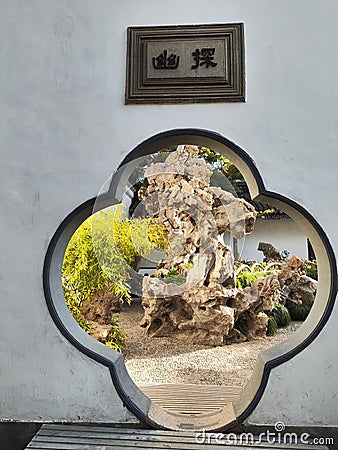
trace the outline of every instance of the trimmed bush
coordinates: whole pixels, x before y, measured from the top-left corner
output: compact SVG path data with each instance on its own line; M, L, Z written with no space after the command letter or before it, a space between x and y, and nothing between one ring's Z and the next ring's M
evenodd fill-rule
M272 336L276 334L278 329L278 326L276 321L274 317L272 316L269 317L269 318L267 330L267 336Z
M278 327L279 328L287 326L291 323L291 318L290 314L288 310L284 305L278 304L277 304L273 310L272 309L270 317L274 318Z
M312 305L306 304L297 304L289 300L288 299L285 305L289 312L292 320L297 321L305 321L311 309Z

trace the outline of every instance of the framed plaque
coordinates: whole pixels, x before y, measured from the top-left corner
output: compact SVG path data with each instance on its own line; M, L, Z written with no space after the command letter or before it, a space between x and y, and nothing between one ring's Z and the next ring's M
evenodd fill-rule
M126 88L125 99L126 104L156 104L179 103L216 102L245 102L244 27L242 23L229 24L177 26L141 27L128 27Z

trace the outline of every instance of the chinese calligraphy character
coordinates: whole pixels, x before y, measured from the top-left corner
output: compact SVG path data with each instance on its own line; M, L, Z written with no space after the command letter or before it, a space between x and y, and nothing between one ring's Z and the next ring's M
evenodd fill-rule
M156 57L152 57L152 62L155 69L177 69L179 62L180 57L175 55L176 54L172 53L168 56L166 55L168 54L167 50L164 50L161 54Z
M215 48L204 48L200 49L196 49L192 54L194 58L195 64L190 68L192 69L196 69L200 66L204 66L207 68L211 67L215 67L218 63L214 62L214 58Z

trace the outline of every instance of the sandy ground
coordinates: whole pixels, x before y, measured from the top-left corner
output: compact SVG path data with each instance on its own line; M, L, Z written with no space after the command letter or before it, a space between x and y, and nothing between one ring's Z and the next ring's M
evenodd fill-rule
M143 310L139 300L134 300L131 305L124 305L120 317L120 323L128 335L124 355L127 368L133 380L139 383L211 384L218 385L244 386L251 376L258 354L264 350L284 340L300 326L302 322L292 322L290 326L279 330L275 336L243 343L216 347L212 347L194 343L190 337L149 338L139 324L143 316Z

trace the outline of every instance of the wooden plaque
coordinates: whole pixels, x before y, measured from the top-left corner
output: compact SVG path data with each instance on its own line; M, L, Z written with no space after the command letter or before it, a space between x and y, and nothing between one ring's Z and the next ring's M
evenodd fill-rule
M243 23L231 24L146 27L128 27L126 89L125 100L126 104L151 104L213 102L245 102L244 30Z

